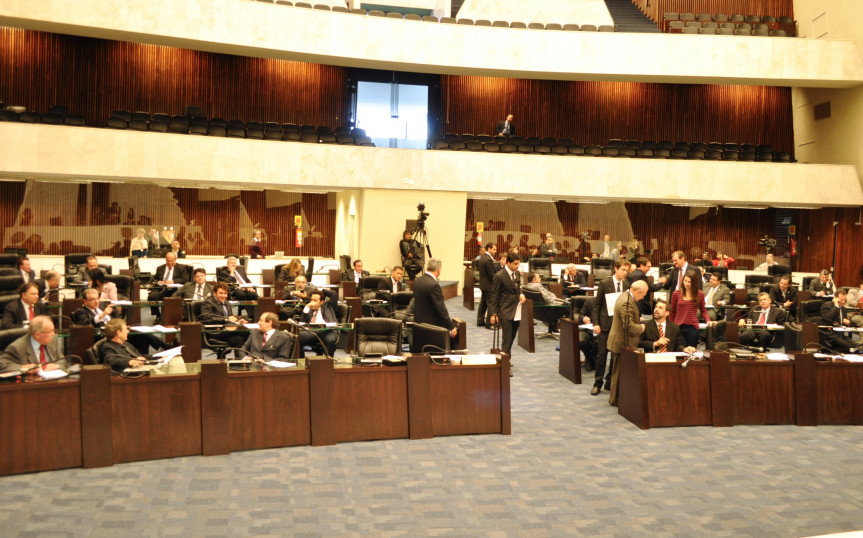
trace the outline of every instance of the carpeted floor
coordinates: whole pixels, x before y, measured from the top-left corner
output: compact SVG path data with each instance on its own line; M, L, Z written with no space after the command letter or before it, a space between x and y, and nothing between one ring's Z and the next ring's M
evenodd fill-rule
M578 387L557 374L556 342L541 340L535 355L514 347L515 376L512 385L512 436L491 435L341 444L333 447L300 447L124 464L102 469L58 471L0 478L0 534L7 536L130 536L345 535L412 536L416 535L505 536L615 535L626 536L800 536L863 529L863 431L859 428L782 426L638 430L607 404L607 392L592 398L589 379ZM460 297L447 301L451 313L468 321L470 349L489 350L492 332L475 327L475 313L462 309Z

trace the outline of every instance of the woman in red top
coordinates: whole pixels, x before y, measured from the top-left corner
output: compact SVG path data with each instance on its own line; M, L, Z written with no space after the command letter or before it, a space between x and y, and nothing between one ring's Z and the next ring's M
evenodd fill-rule
M697 347L700 336L698 327L699 323L697 314L700 310L703 320L710 320L705 306L704 295L699 286L701 279L698 271L690 270L684 274L681 289L673 292L671 299L671 321L679 325L683 347L690 346ZM707 322L711 325L715 322Z

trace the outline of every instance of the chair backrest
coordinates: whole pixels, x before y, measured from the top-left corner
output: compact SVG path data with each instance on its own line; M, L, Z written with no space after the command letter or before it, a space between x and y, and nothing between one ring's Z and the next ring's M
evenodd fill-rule
M400 291L390 295L391 311L394 318L398 320L403 321L407 318L408 308L413 297L413 291Z
M776 281L783 275L792 273L792 267L787 265L774 265L768 267L768 275L773 276Z
M102 338L89 348L85 350L83 359L85 364L90 365L94 365L101 364L101 349L102 345L106 342L106 338Z
M402 336L402 325L400 321L392 318L382 318L364 317L356 319L355 328L355 349L358 355L363 356L374 353L379 353L383 355L399 354L401 350Z
M64 262L66 275L74 275L82 265L86 265L86 258L92 255L91 253L75 253L73 254L68 254L64 256Z
M533 271L541 275L544 280L547 280L551 278L551 258L531 258L529 261L529 270Z
M198 320L201 314L203 300L196 301L185 302L186 312L186 316L188 320L193 322Z
M19 338L27 334L28 332L27 328L18 328L12 329L0 330L0 351L4 350L12 343Z
M127 300L131 300L133 287L133 279L131 276L123 275L106 275L106 280L115 284L117 288L118 299Z
M0 267L8 267L17 268L17 264L19 259L19 255L15 253L5 253L0 255Z
M17 291L23 283L23 281L19 273L14 275L0 276L0 295L13 295L18 296Z
M803 322L816 323L821 323L821 318L820 314L823 302L820 298L801 302L802 320Z
M364 301L365 300L374 299L377 293L379 284L383 279L388 278L378 275L371 275L362 278L360 282L361 290L360 288L359 292Z
M594 275L594 281L598 283L602 280L611 276L613 272L614 261L608 258L591 258L591 270Z
M415 353L432 352L449 352L451 348L450 331L444 328L429 324L421 323L414 323L412 330L411 352Z

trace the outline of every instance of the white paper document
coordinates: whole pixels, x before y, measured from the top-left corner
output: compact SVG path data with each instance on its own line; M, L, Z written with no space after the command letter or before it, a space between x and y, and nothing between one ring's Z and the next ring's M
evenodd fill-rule
M288 362L276 360L273 360L266 363L269 366L276 368L284 368L295 367L297 364L294 362Z
M162 351L152 355L157 358L164 359L159 362L168 362L173 357L181 355L182 350L183 346L181 345L176 347Z
M59 369L47 371L43 369L38 369L38 376L44 379L49 380L59 379L67 376L68 374L62 370Z
M609 317L613 317L614 313L614 307L616 302L618 298L622 292L614 292L616 293L605 294L605 299L606 303L607 313Z

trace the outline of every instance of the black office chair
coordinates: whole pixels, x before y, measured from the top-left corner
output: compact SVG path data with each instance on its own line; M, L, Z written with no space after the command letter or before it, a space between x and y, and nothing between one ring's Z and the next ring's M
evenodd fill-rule
M521 289L526 299L533 301L534 305L534 319L549 324L549 329L568 313L569 309L559 308L547 308L543 307L544 303L541 293L525 289ZM536 338L548 338L559 339L559 336L550 331L543 333L536 334Z
M23 336L28 334L28 328L16 328L12 329L0 330L0 350L4 350L15 341Z
M387 277L376 275L372 275L361 278L360 283L360 288L358 292L363 301L368 301L376 298L379 283Z
M409 313L409 305L413 298L413 291L399 291L390 295L390 317L391 317L402 322L408 321Z
M132 300L133 282L133 278L126 275L105 275L106 280L109 282L113 282L117 287L118 299L123 300Z
M768 275L773 277L773 283L778 282L781 277L786 274L790 275L792 272L792 267L787 265L775 265L771 266L768 266Z
M149 284L152 280L153 276L152 273L140 271L139 262L137 257L133 256L128 258L129 268L132 270L134 279L143 284Z
M594 281L596 285L603 280L612 276L613 272L614 261L608 258L591 258L591 270L594 275Z
M713 273L717 272L721 274L721 281L728 281L728 268L724 266L713 266L712 265L708 268L706 268L706 272L708 276Z
M64 256L65 277L67 281L74 278L81 266L86 265L86 258L92 255L91 253L75 253L73 254L68 254Z
M820 277L818 276L805 276L802 280L802 290L807 291L809 290L810 285L812 281L817 279Z
M803 322L821 324L822 322L821 313L821 309L824 303L821 299L813 299L811 300L803 301L800 305L800 316Z
M18 298L19 296L18 290L23 283L22 277L16 270L15 274L6 275L0 276L0 297L10 296L13 298Z
M748 297L750 301L757 301L758 294L766 290L773 282L773 278L768 275L750 275L745 276L744 281L744 285L747 291Z
M390 318L364 318L357 319L354 327L355 339L354 349L359 356L365 356L369 354L394 355L401 353L402 337L402 325L400 321Z
M229 343L212 337L208 337L208 331L203 326L201 331L202 337L202 347L209 349L216 353L218 359L224 359L229 351ZM205 301L192 301L185 304L188 311L188 316L189 320L195 322L200 317L202 305Z
M552 258L530 258L528 265L530 270L540 275L542 282L546 283L555 279L551 273L551 266Z
M451 349L451 344L450 331L441 327L424 323L415 323L412 328L412 339L410 349L411 353L449 353Z
M94 343L94 345L87 349L85 351L83 359L85 365L97 365L102 363L101 358L101 346L108 340L105 338L103 338L98 341Z
M7 268L17 268L18 261L21 257L17 254L13 253L5 253L0 255L0 267Z

